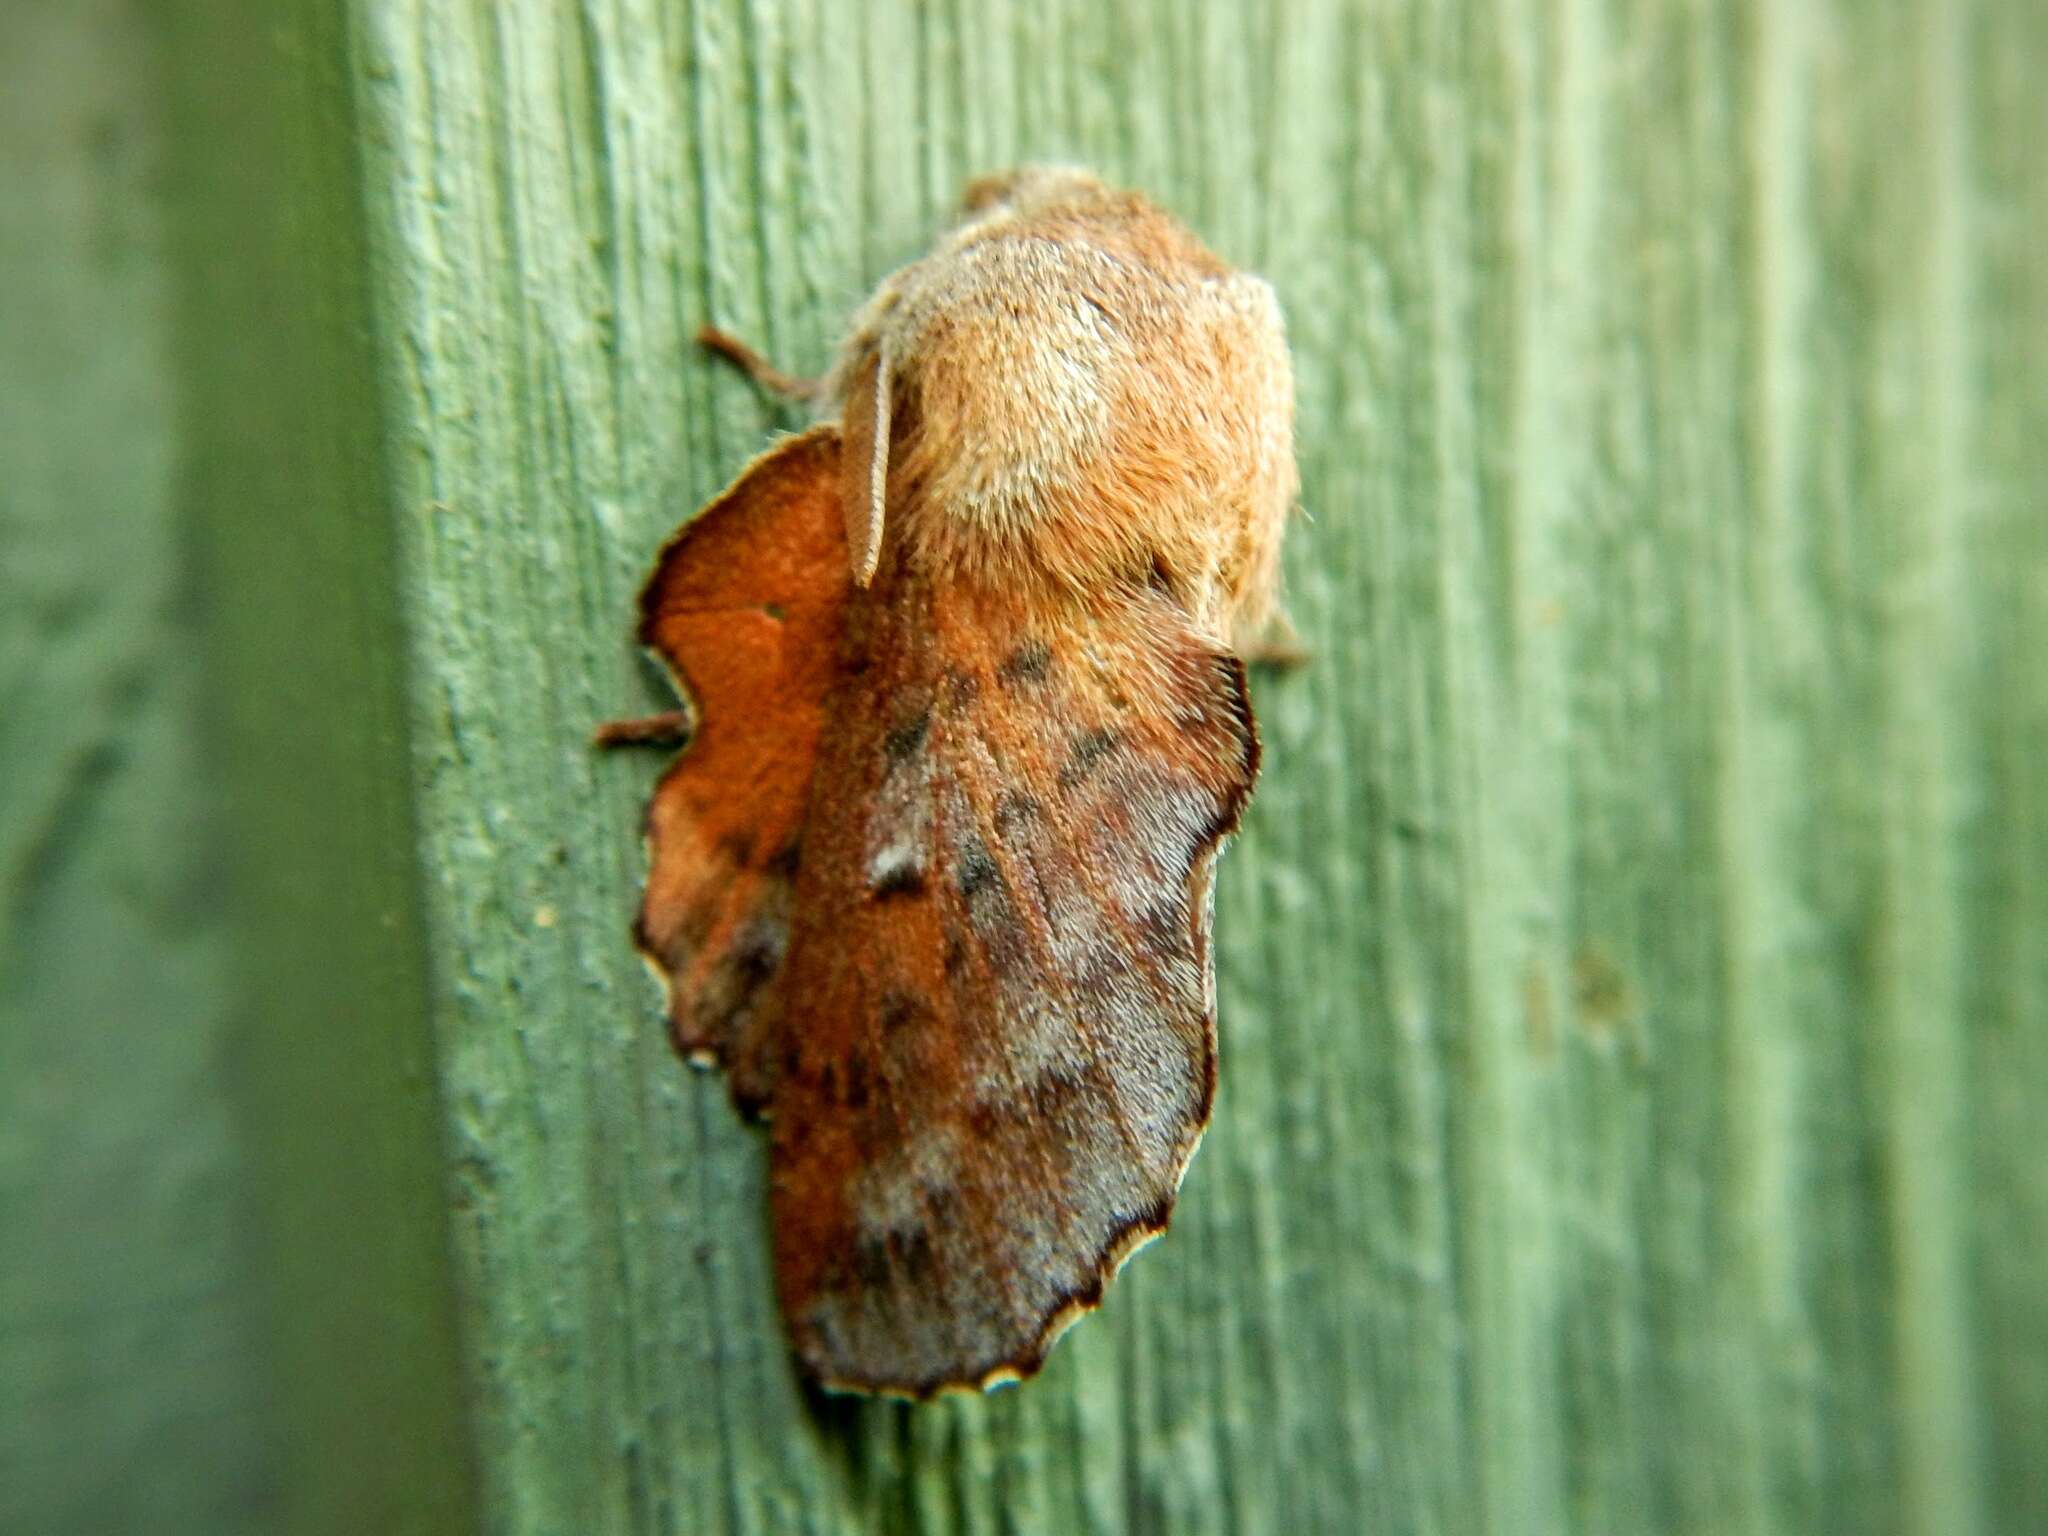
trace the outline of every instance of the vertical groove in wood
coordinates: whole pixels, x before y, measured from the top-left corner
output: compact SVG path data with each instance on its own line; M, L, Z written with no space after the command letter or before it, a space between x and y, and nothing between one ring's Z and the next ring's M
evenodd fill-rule
M1885 468L1891 494L1880 532L1891 555L1880 600L1886 609L1885 920L1881 1022L1889 1096L1884 1170L1895 1288L1892 1309L1900 1402L1903 1515L1907 1529L1923 1533L1980 1531L1973 1341L1970 1336L1961 1197L1966 1176L1962 1094L1967 1046L1957 990L1956 834L1961 820L1962 711L1974 705L1965 674L1961 565L1975 508L1974 473L1966 451L1970 298L1963 246L1974 222L1961 114L1966 95L1958 5L1943 0L1904 13L1899 38L1913 65L1906 83L1915 155L1901 170L1914 186L1912 235L1888 252L1900 313L1886 366L1902 373L1882 383L1882 428L1898 456Z
M1978 758L1981 790L1963 908L1968 945L1964 974L1970 1035L1971 1254L1984 1392L1979 1417L1986 1439L1986 1513L2013 1530L2048 1523L2048 1469L2031 1428L2048 1421L2048 1307L2048 1188L2029 1166L2039 1124L2038 1089L2048 1066L2048 944L2048 795L2041 790L2038 766L2048 758L2048 701L2032 683L2048 647L2048 522L2040 514L2048 471L2048 435L2041 432L2039 402L2048 395L2048 283L2041 278L2040 231L2048 227L2048 167L2012 125L2038 119L2040 70L2048 66L2048 36L2023 6L1985 4L1972 13L1966 32L1975 93L1967 103L1973 188L1980 199L1972 254L1977 318L1971 374L1986 381L1972 453L1978 470L1982 515L1971 567L1982 607L1981 704L1969 730Z

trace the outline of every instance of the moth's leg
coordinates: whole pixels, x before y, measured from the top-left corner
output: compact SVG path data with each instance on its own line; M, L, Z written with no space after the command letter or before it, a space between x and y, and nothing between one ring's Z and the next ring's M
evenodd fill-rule
M1306 664L1312 657L1312 653L1284 609L1274 605L1262 622L1249 632L1238 634L1236 648L1245 663L1291 669Z
M593 745L603 748L644 745L673 745L685 741L692 733L694 723L690 711L679 709L640 718L611 721L598 726L593 734Z
M803 378L783 372L745 342L715 327L706 325L696 334L698 343L734 364L765 390L798 401L809 401L818 394L822 381L814 378Z

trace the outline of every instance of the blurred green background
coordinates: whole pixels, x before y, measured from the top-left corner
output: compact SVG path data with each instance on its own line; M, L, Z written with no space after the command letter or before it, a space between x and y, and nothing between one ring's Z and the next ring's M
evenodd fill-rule
M163 37L143 8L119 3L0 5L0 1528L13 1533L266 1530L272 1476L255 1310L250 1147L236 1120L235 1024L221 826L226 806L203 744L202 659L189 524L179 491L182 384L176 359Z

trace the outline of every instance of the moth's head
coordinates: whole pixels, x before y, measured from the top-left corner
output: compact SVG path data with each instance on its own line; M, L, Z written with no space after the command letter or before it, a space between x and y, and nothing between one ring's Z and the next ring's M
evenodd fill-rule
M1006 213L1026 217L1056 209L1085 209L1115 200L1118 194L1091 172L1077 166L1033 165L979 177L969 183L962 198L962 222L973 223Z

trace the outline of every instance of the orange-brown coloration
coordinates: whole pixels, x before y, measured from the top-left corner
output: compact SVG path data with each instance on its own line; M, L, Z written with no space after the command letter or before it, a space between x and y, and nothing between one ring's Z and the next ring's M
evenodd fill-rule
M1108 1258L1130 1234L1160 1228L1207 1117L1216 1067L1206 961L1209 863L1248 795L1257 755L1239 662L1198 636L1169 597L1148 585L1110 590L1068 611L958 581L939 586L893 556L848 609L847 672L827 720L799 879L773 1144L776 1262L781 1297L803 1357L836 1383L922 1391L1037 1361L1062 1310L1099 1296Z
M664 658L681 691L694 702L695 729L688 749L665 776L647 810L650 872L637 936L642 949L668 980L670 1025L677 1048L687 1056L709 1052L732 1070L735 1095L751 1110L765 1105L767 1080L762 1058L772 1042L778 1011L777 989L760 985L778 973L788 942L792 882L847 588L836 492L837 434L827 426L778 444L751 464L734 485L670 542L643 594L639 640Z
M1279 537L1294 494L1290 369L1271 291L1226 267L1156 208L1072 170L1027 170L973 184L965 222L877 291L817 394L831 421L764 454L666 550L643 599L642 640L664 656L695 708L696 735L654 796L641 945L666 978L677 1045L725 1064L741 1105L770 1112L777 1290L802 1362L826 1386L920 1396L1027 1375L1135 1245L1164 1227L1215 1090L1214 1000L1209 945L1210 867L1249 795L1259 756L1238 649L1273 619ZM781 376L731 342L722 349L770 381ZM617 741L657 732L660 725L613 727Z

